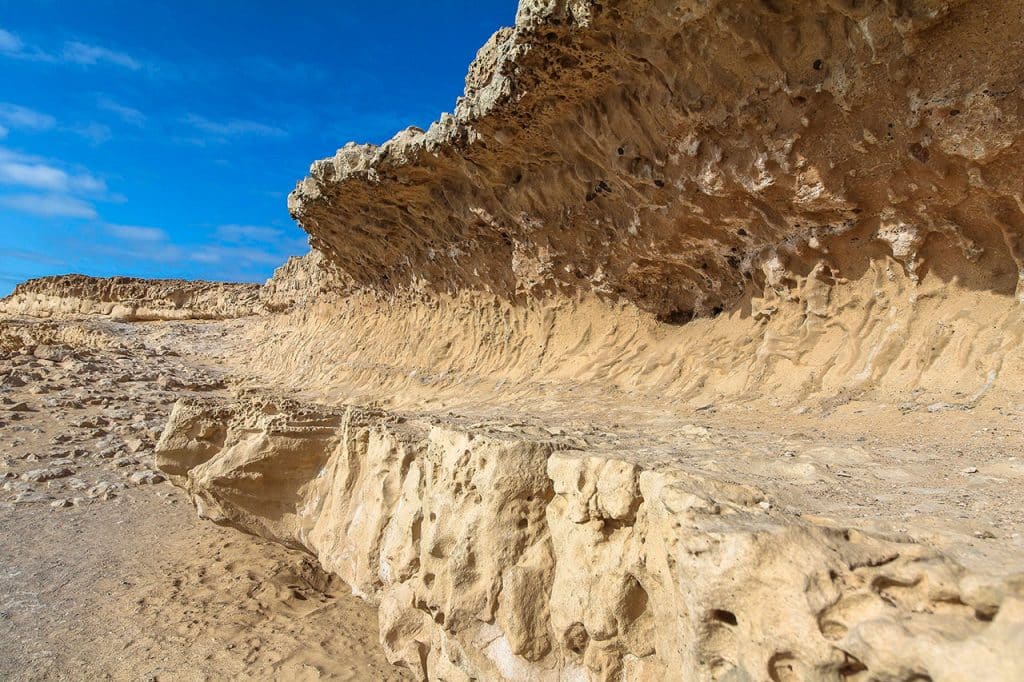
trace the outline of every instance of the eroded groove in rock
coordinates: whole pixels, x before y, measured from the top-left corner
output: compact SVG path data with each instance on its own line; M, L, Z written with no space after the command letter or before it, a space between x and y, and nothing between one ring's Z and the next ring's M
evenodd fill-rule
M477 431L457 424L429 424L363 408L331 409L250 395L234 403L194 400L179 402L158 447L158 466L178 479L206 518L307 550L366 599L380 606L381 639L390 659L426 678L537 680L596 679L663 680L679 674L691 679L1012 679L1022 672L1019 650L1024 609L1024 576L994 577L972 572L937 552L903 538L887 538L772 510L763 491L673 466L642 466L623 458L570 449L568 443Z

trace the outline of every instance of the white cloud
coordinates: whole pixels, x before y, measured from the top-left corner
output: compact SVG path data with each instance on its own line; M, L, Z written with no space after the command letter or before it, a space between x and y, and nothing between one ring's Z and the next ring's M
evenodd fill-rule
M100 46L90 45L79 42L69 42L64 45L62 57L64 61L72 63L91 66L104 62L123 67L134 71L142 68L142 64L129 55Z
M42 131L53 128L56 124L56 119L48 114L42 113L26 107L9 103L0 103L0 124L10 128Z
M102 110L110 112L117 116L124 122L134 126L140 127L144 125L146 121L146 116L140 111L132 107L126 106L106 97L101 97L98 101L97 106Z
M120 239L138 242L156 242L165 241L169 238L166 232L158 228L135 226L107 224L103 229L110 235Z
M86 201L72 197L56 194L21 194L0 196L0 206L19 212L44 217L96 218L97 214L94 207Z
M17 34L0 28L0 55L12 58L32 61L45 62L55 62L58 60L53 56L37 48L26 45Z
M104 63L136 71L143 68L143 63L130 55L101 46L93 45L77 41L71 41L64 43L62 51L57 55L34 46L26 45L16 34L0 28L0 55L23 60L51 63L77 64L87 66L96 66Z
M14 152L0 147L0 185L17 186L63 194L79 194L96 195L105 193L107 189L105 181L86 172L71 173L47 161L39 158Z
M274 228L260 226L242 225L230 224L232 225L223 225L217 228L216 233L219 240L236 243L243 242L252 242L271 243L279 240L282 236L282 232Z
M243 268L255 266L266 266L275 267L283 263L286 257L277 252L264 251L260 249L231 246L205 245L188 254L188 260L209 265L217 265L222 264L235 268Z
M70 131L96 144L101 144L110 140L113 136L113 132L108 126L95 122L91 122L87 124L79 124L71 127Z
M24 186L39 189L54 191L63 191L67 188L69 176L62 170L41 164L0 163L0 184Z
M6 30L0 29L0 53L9 54L15 54L20 53L23 47L23 43L18 37L18 36Z
M202 132L223 138L249 136L272 137L281 137L287 135L286 130L254 121L234 119L223 121L214 121L195 114L189 114L184 119L185 123Z

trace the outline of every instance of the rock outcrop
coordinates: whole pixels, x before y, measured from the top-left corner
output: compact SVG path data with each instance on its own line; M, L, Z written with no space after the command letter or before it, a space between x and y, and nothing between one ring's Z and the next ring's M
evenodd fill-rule
M0 301L0 314L41 318L76 316L101 316L123 321L191 320L216 320L248 316L262 312L259 285L176 280L151 280L122 277L98 278L79 275L65 275L30 280L17 286L12 294Z
M782 404L867 397L900 402L919 398L970 406L992 391L1019 392L1024 369L1016 349L1024 338L1022 271L1024 128L1020 123L1024 64L1019 7L1009 0L880 2L559 2L522 2L516 27L497 32L469 69L465 98L426 132L408 129L381 147L348 144L333 157L317 162L289 198L290 210L334 271L327 289L347 296L339 302L319 293L314 310L286 323L272 350L273 363L285 375L357 368L368 387L415 367L419 375L561 382L598 376L634 391L687 400L693 404L761 398ZM325 342L338 350L311 363L281 357L280 348L308 351Z
M260 291L260 300L267 311L275 313L287 312L310 305L332 292L339 293L338 281L331 265L319 251L313 250L303 256L290 258L286 263L276 270L272 278L267 281Z
M202 516L309 552L362 596L380 607L381 639L389 658L429 680L663 680L668 679L805 680L1016 679L1024 674L1024 660L1015 654L1024 646L1024 575L996 577L972 572L937 552L896 534L885 537L774 509L766 491L678 467L638 464L632 454L591 454L560 438L538 439L453 423L424 423L364 408L328 409L250 395L234 403L193 399L178 403L157 449L157 465L190 493Z
M293 215L354 286L397 292L488 291L506 298L584 292L629 301L667 321L682 321L735 308L767 288L786 289L809 274L825 282L859 277L873 260L895 259L913 280L928 273L970 289L1024 297L1024 201L1019 170L1024 162L1022 18L1016 0L780 1L752 4L743 0L660 2L653 0L533 0L521 3L516 27L496 33L473 64L454 116L445 116L425 132L409 128L381 147L351 144L316 164L288 199Z
M1019 491L1024 473L1002 440L992 446L990 488L967 487L955 472L980 473L956 461L989 434L970 415L1011 415L1024 401L1024 176L1024 14L1012 0L767 0L522 0L515 27L499 31L478 54L457 108L426 131L408 129L381 147L350 144L314 166L288 199L291 213L310 236L315 253L282 267L261 294L272 314L244 340L248 368L301 403L250 395L234 403L188 401L178 404L159 446L159 467L189 492L203 516L307 551L380 609L382 642L391 660L434 680L951 680L1024 678L1024 588L1019 535L965 534L951 526L984 516L1012 528L1019 516L996 487ZM830 413L880 414L844 453L826 448L814 458L765 446L794 415ZM922 413L963 426L964 447L947 452L941 430L908 436L887 451L867 439L883 419ZM717 412L752 435L718 443L677 438L680 418ZM590 439L517 428L515 414L602 422ZM856 488L842 462L889 475ZM452 416L453 409L503 423L502 428L477 427ZM814 440L795 427L785 438Z

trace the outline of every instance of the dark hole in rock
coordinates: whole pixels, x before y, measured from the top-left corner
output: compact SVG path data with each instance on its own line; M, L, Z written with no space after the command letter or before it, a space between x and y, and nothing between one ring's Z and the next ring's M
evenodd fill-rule
M586 649L589 643L589 635L582 623L576 622L569 626L564 637L565 644L567 648L577 654L582 654Z
M926 163L930 157L930 153L928 149L920 144L915 142L909 146L909 152L914 158L922 163Z
M735 626L738 625L737 617L730 611L719 609L713 609L710 614L711 618L715 621L731 626Z
M812 67L813 65L814 70L821 70L823 66L823 61L820 59L816 59L813 63Z
M694 312L691 310L684 310L674 310L664 315L660 318L663 323L673 325L685 325L694 319Z

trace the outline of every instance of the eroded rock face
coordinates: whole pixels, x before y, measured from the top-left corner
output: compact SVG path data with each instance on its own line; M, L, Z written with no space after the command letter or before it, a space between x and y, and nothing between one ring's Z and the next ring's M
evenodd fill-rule
M1018 652L1024 644L1024 578L975 574L937 552L898 536L882 537L772 509L763 491L669 465L645 466L623 457L588 454L559 441L483 432L455 424L421 423L375 410L352 408L334 410L252 395L233 402L182 400L175 408L158 448L157 464L189 492L203 516L308 551L367 600L380 605L381 639L390 659L427 679L592 680L737 679L1015 679L1024 673Z
M149 280L119 277L105 279L76 275L65 275L31 280L18 285L10 296L0 301L0 315L44 318L74 316L101 316L123 321L184 320L211 320L241 317L262 313L259 285L175 280Z
M497 32L473 63L455 115L444 117L425 132L409 128L381 147L350 144L314 166L288 200L293 215L352 287L388 292L487 291L505 298L587 292L632 303L664 320L678 322L734 309L766 289L782 290L814 270L827 282L858 279L873 261L895 258L913 279L930 272L958 287L1024 297L1024 200L1021 188L1024 51L1018 37L1024 25L1016 0L794 1L751 3L743 1L558 0L521 3L516 27Z
M183 402L176 409L160 446L159 466L189 492L203 516L310 552L380 610L382 643L392 660L436 680L814 680L1013 679L1024 677L1024 579L988 556L968 562L962 536L875 530L805 514L813 499L840 490L849 472L830 469L837 451L790 464L759 448L740 454L657 436L683 409L736 412L768 419L860 401L880 410L1007 410L1020 401L1024 224L1022 103L1024 15L1014 0L797 1L523 0L515 27L497 32L470 67L464 98L427 132L409 128L381 147L350 144L314 166L288 199L292 214L310 235L315 253L283 266L263 291L264 304L280 314L247 341L247 360L280 388L366 403L542 413L557 409L603 422L602 405L654 432L620 448L522 431L475 428L455 419L402 416L372 409L318 407L252 395L233 403ZM789 483L804 487L790 508L777 507L773 494ZM888 504L916 479L890 470ZM889 460L866 445L853 454L884 469ZM872 502L861 493L834 507L841 515ZM1013 486L1017 465L1004 457L1000 469ZM763 491L756 471L778 473ZM945 496L957 483L939 471Z
M301 257L292 257L276 271L260 290L260 299L266 309L271 312L280 313L307 306L329 292L340 290L331 266L319 251L313 250Z

